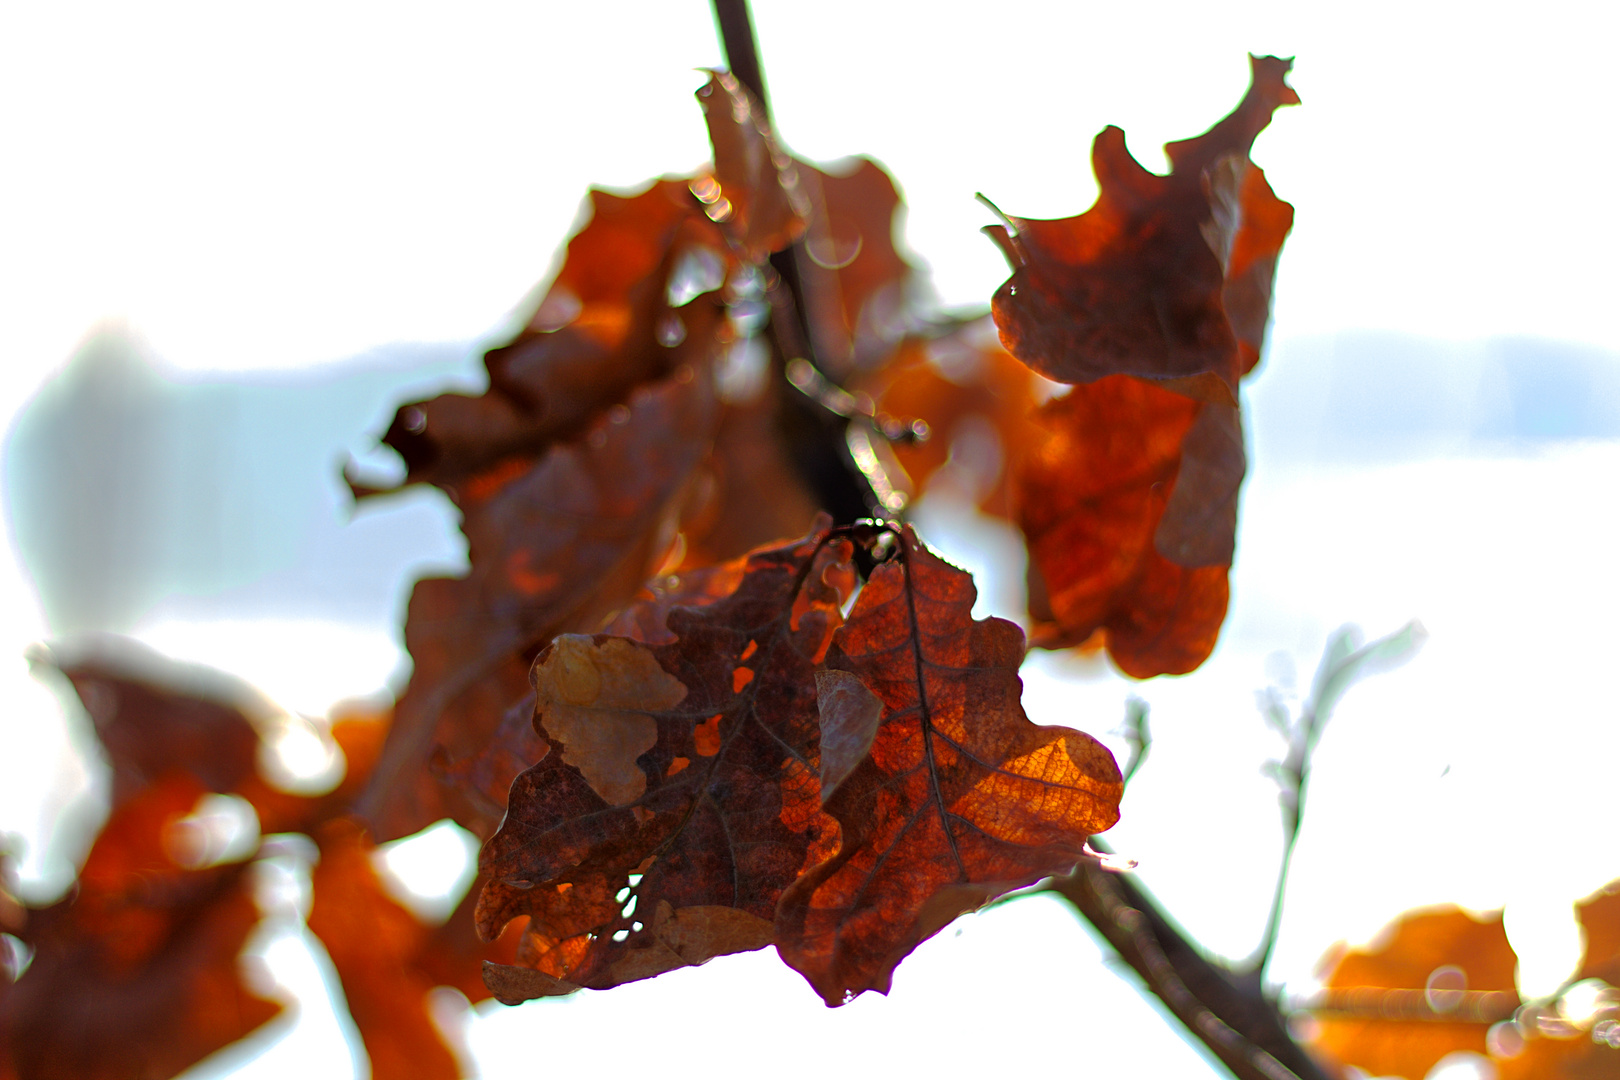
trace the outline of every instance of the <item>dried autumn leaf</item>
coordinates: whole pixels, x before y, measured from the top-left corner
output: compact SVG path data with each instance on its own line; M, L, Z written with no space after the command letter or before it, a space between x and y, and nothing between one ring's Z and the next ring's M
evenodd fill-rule
M207 788L190 775L178 771L154 779L116 808L88 856L73 894L51 907L29 911L26 926L17 930L34 951L32 963L5 996L0 1071L8 1054L20 1080L118 1080L173 1077L215 1051L245 1036L281 1012L281 1005L258 997L243 981L238 956L259 920L246 863L189 869L173 825L191 812Z
M839 606L853 584L848 541L828 539L825 523L807 539L750 555L734 591L701 607L673 607L665 623L674 640L655 646L608 636L558 638L535 662L536 722L551 751L514 782L507 817L480 857L481 870L489 877L478 908L479 931L488 939L517 916L530 916L518 962L533 973L492 969L488 983L505 1000L587 986L600 989L771 942L771 921L780 893L830 841L831 820L820 813L816 780L818 738L814 668L839 621Z
M1006 224L985 229L1013 265L1013 276L994 294L993 313L1008 351L1043 374L1060 382L1083 383L1114 374L1138 375L1200 400L1235 406L1237 380L1258 358L1277 253L1292 221L1292 208L1275 197L1247 153L1279 105L1299 103L1284 80L1292 61L1251 56L1252 86L1236 110L1200 137L1167 145L1172 171L1164 177L1147 171L1128 153L1122 130L1109 126L1095 140L1092 157L1101 192L1093 208L1075 218L1047 221L1006 218Z
M803 232L810 207L800 186L796 163L778 146L762 105L729 71L711 71L709 80L696 94L704 114L714 153L713 178L701 178L691 186L711 220L721 225L747 261L757 263L773 252L785 248Z
M976 593L969 575L937 559L906 528L895 558L875 569L826 655L825 669L846 671L882 700L883 716L870 751L826 804L842 828L839 846L785 891L777 915L777 946L784 960L804 975L831 1006L869 989L887 992L894 969L916 946L958 916L1004 893L1073 867L1084 855L1086 839L1116 822L1123 783L1111 753L1081 731L1032 725L1020 705L1023 635L1016 625L1001 619L973 620L970 613Z
M819 510L815 496L807 489L793 443L783 435L783 393L798 393L780 386L770 388L779 392L761 392L750 401L727 403L710 453L700 469L681 526L685 549L679 570L684 573L732 560L769 542L806 533Z
M1227 565L1219 559L1211 565L1182 565L1160 548L1165 533L1181 554L1229 555L1235 520L1235 481L1231 474L1231 410L1198 402L1138 379L1115 375L1080 387L1040 408L1035 420L1045 433L1028 451L1015 478L1014 499L1030 553L1030 603L1034 644L1048 648L1080 644L1101 629L1111 655L1122 671L1139 678L1192 671L1209 655L1217 639L1228 601ZM1171 505L1183 507L1182 514L1170 517ZM1192 456L1192 449L1206 449L1208 457ZM1222 411L1214 423L1204 417Z
M1620 986L1620 881L1613 882L1577 903L1576 912L1586 940L1582 962L1575 979L1600 978L1614 986Z
M220 793L232 792L254 775L261 740L253 722L271 712L271 706L241 682L219 672L174 662L133 642L109 636L88 647L36 654L35 659L55 667L70 681L91 720L112 767L112 800L116 807L143 791L154 779L178 767L192 774L206 789Z
M1013 515L1010 481L1030 444L1041 432L1030 420L1037 403L1038 377L1001 347L987 318L931 340L912 339L902 346L891 362L877 374L870 389L880 413L906 420L923 420L929 429L926 440L894 443L893 452L917 490L922 491L948 465L953 467L948 475L986 512L1010 519Z
M326 823L314 833L321 855L311 874L311 905L307 920L309 929L321 939L342 983L347 1008L364 1043L373 1080L456 1080L462 1075L453 1054L441 1038L428 1010L428 995L434 984L409 963L427 939L428 929L384 892L370 859L373 848L361 827L353 821L338 819Z
M1326 989L1315 1012L1318 1030L1311 1041L1312 1049L1376 1075L1422 1080L1437 1061L1453 1052L1488 1053L1486 1034L1491 1024L1511 1016L1520 1001L1514 985L1517 958L1505 935L1501 911L1478 919L1460 909L1448 906L1404 915L1384 934L1378 947L1341 953L1325 980Z
M810 207L810 220L803 242L804 259L799 261L814 352L826 370L840 377L884 363L908 326L905 312L912 267L894 246L894 228L901 201L895 182L879 164L866 158L855 158L822 169L801 160L797 167Z
M513 341L485 354L490 388L482 395L450 394L401 406L382 441L400 453L407 467L405 483L428 482L453 491L515 457L531 461L556 442L578 436L600 411L625 400L635 387L666 377L683 361L670 347L692 319L691 310L676 311L666 285L679 258L710 257L720 275L724 242L712 225L696 214L684 182L662 179L637 195L621 196L595 189L590 192L591 219L569 243L564 263L528 324Z
M452 763L482 751L508 708L528 692L527 660L540 645L561 631L593 629L628 601L665 558L686 483L713 435L716 407L707 366L684 367L665 382L637 390L622 413L602 418L580 442L554 446L534 468L512 476L463 502L471 568L467 578L421 580L412 595L404 634L415 665L373 782L380 799L365 808L380 840L416 832L448 814L481 836L495 823L424 769L438 747Z

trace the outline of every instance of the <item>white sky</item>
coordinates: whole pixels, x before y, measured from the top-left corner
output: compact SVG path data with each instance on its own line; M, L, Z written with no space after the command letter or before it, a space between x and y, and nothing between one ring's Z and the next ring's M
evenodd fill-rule
M10 4L0 21L0 426L100 319L127 319L168 363L191 370L311 366L400 340L461 340L497 334L548 269L590 183L623 187L696 166L707 154L693 69L721 60L705 3L665 0L617 4ZM1254 151L1279 194L1300 209L1277 285L1275 342L1349 329L1385 329L1460 341L1510 333L1618 348L1620 217L1613 195L1620 100L1611 83L1615 9L1588 3L1454 3L898 4L891 2L758 3L756 21L779 128L792 149L818 160L865 152L886 162L909 198L908 238L948 305L982 304L1005 275L975 190L1022 217L1067 216L1090 204L1089 140L1104 123L1120 124L1144 164L1162 169L1159 143L1202 131L1242 95L1249 51L1294 55L1302 107L1283 111ZM1200 676L1146 686L1160 740L1119 833L1174 912L1214 947L1244 952L1261 921L1277 837L1273 796L1255 770L1272 750L1250 706L1270 651L1290 652L1307 679L1328 629L1355 619L1377 634L1420 615L1435 636L1413 666L1354 690L1324 746L1277 973L1297 983L1335 937L1364 938L1405 906L1450 898L1543 914L1620 872L1597 838L1617 746L1607 667L1620 581L1612 567L1614 449L1593 446L1511 461L1435 461L1324 475L1257 471L1247 494L1233 618L1218 657ZM830 1012L757 956L574 1003L500 1012L474 1026L471 1043L497 1077L516 1048L572 1030L620 1040L627 1056L707 1037L714 1009L741 1011L752 1043L692 1059L695 1071L736 1073L775 1027L834 1036L807 1072L890 1068L880 1032L942 1027L941 1074L982 1071L1005 1024L1027 1063L1087 1054L1100 1074L1192 1075L1196 1058L1109 972L1060 910L1036 906L997 911L940 936L904 968L893 998ZM259 639L168 629L170 646L196 655L234 640L257 640L257 669L236 669L301 704L375 688L395 654L334 627L326 640L366 658L350 669L309 660L310 627L264 628ZM1055 682L1030 677L1033 717L1104 732L1119 721L1122 681ZM347 1077L338 1031L311 1006L305 1026L257 1068ZM25 583L13 566L0 573L0 660L44 632ZM46 722L54 705L12 660L0 672L16 730ZM74 778L75 762L33 771L3 821ZM1555 970L1569 931L1553 927L1545 970ZM314 971L295 948L279 972Z

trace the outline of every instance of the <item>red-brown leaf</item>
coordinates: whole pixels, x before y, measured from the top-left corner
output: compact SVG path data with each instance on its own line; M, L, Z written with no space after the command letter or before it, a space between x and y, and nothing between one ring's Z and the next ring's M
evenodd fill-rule
M704 113L714 153L713 180L697 180L691 188L703 203L709 218L722 226L747 261L756 262L787 246L803 232L810 207L800 186L796 163L778 146L761 104L729 71L710 71L710 79L696 94Z
M681 370L665 382L637 390L622 414L601 418L582 441L554 446L533 469L519 472L464 505L472 571L463 579L424 579L414 589L406 625L406 643L416 664L378 770L377 783L385 801L367 810L380 840L411 834L449 813L483 836L495 822L425 771L436 745L451 763L481 752L509 707L528 692L528 657L557 632L594 629L627 602L666 557L687 478L707 449L717 412L707 365Z
M1062 382L1083 383L1117 373L1147 378L1201 400L1236 406L1236 380L1258 359L1277 254L1292 220L1292 208L1276 199L1247 152L1278 106L1299 102L1284 80L1292 61L1251 57L1252 84L1239 108L1204 135L1166 146L1173 168L1165 177L1147 171L1128 153L1122 130L1109 126L1095 140L1092 157L1101 192L1093 208L1075 218L1047 221L1008 218L1008 225L986 228L1013 265L1013 275L995 294L992 311L1008 350L1041 373Z
M671 642L655 646L610 636L560 638L536 660L537 726L549 742L549 754L514 782L506 821L482 851L481 870L490 877L478 909L479 929L488 938L520 914L531 917L518 960L539 975L494 971L490 984L505 1000L582 986L605 988L728 952L768 945L775 906L782 890L828 845L833 822L821 813L816 784L818 734L813 671L839 619L839 605L853 583L847 541L827 540L824 528L802 541L751 555L734 592L699 608L671 608L666 619Z
M906 287L913 268L894 246L894 227L902 203L894 181L878 163L866 158L856 158L824 170L803 161L797 164L812 212L802 248L806 258L799 261L814 347L823 369L840 377L881 363L908 327Z
M578 436L601 410L624 401L635 387L667 376L683 359L663 343L673 338L672 328L692 322L692 311L671 308L665 282L679 256L696 248L709 251L718 264L725 244L713 226L696 214L683 181L662 180L629 197L592 189L592 218L569 243L565 261L528 324L513 341L485 354L490 386L482 395L450 394L401 406L383 441L401 454L407 466L406 483L431 482L459 497L462 486L515 456L528 462L556 442Z
M112 800L116 807L143 791L154 779L177 768L187 771L211 792L230 793L254 775L260 740L249 714L267 714L272 708L246 685L222 673L174 662L125 639L107 638L96 646L50 657L77 693L112 764Z
M22 935L35 952L29 968L6 995L0 1076L8 1050L19 1080L126 1080L132 1076L157 1080L176 1075L215 1051L243 1037L279 1013L281 1005L258 997L243 983L238 956L259 920L246 863L191 869L175 860L188 854L173 825L191 812L207 789L189 774L178 771L152 780L118 806L90 852L74 892L54 906L30 912Z
M802 973L831 1006L869 989L887 992L895 966L920 943L957 916L1007 892L1071 868L1083 857L1086 839L1115 823L1123 786L1110 752L1081 731L1032 725L1020 705L1023 632L1001 619L972 620L970 612L976 594L970 576L930 554L907 528L895 559L875 569L828 653L825 667L850 672L883 702L883 716L869 755L828 800L827 809L842 825L837 851L803 875L783 896L777 915L777 945L783 959Z

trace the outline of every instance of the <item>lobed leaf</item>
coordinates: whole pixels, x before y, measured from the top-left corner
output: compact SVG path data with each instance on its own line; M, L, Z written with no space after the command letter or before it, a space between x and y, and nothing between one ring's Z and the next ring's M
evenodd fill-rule
M1236 380L1258 360L1277 254L1292 221L1292 208L1277 200L1247 153L1279 105L1299 103L1284 79L1292 61L1251 56L1251 87L1236 110L1200 137L1167 145L1172 171L1164 177L1147 171L1129 153L1122 130L1109 126L1095 140L1091 159L1101 190L1094 207L1077 217L1048 221L1011 218L986 230L1013 265L1013 274L993 298L993 313L1007 350L1042 374L1061 382L1084 383L1115 374L1135 375L1206 402L1237 406Z
M882 718L867 754L825 803L840 826L839 844L784 892L776 916L776 943L784 960L802 973L830 1006L870 989L887 993L894 969L917 945L962 913L1046 876L1069 871L1086 853L1086 839L1115 823L1124 786L1109 751L1080 731L1031 724L1020 705L1023 635L1016 625L999 619L972 620L975 591L969 575L939 560L906 528L895 558L875 569L827 654L825 669L846 672L882 702Z
M685 367L663 383L637 390L622 414L602 418L582 442L553 447L534 468L513 475L464 507L472 571L463 579L424 579L414 589L406 622L406 643L416 663L377 775L384 797L370 815L380 839L408 835L449 814L481 836L496 823L475 800L463 799L424 768L435 752L454 763L482 752L509 707L526 695L528 658L559 632L593 629L629 600L666 558L688 480L712 437L717 410L710 378Z
M848 541L828 539L825 521L805 540L750 555L732 593L698 607L671 607L665 621L672 640L656 645L608 635L561 637L538 656L535 667L536 725L550 751L513 783L506 819L481 853L480 869L488 878L476 913L481 934L490 939L517 916L529 916L518 963L546 977L493 969L488 982L501 996L607 987L771 942L771 919L781 892L829 842L833 827L817 800L818 737L814 670L839 620L840 605L853 584Z

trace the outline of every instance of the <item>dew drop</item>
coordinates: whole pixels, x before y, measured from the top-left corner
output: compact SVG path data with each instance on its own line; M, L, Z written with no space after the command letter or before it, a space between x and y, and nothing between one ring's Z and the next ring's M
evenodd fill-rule
M667 312L658 320L655 331L655 335L660 345L666 348L674 348L683 342L686 337L686 328L680 317L673 312Z

